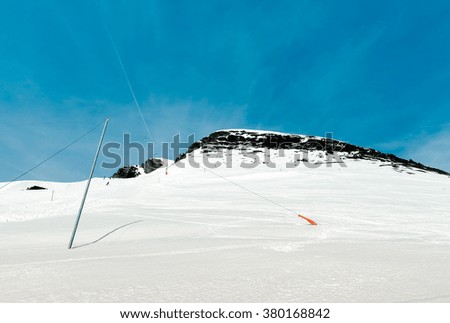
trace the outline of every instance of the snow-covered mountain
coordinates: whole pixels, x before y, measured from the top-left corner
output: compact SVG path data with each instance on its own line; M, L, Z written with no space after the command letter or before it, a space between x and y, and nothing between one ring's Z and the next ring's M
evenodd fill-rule
M370 160L384 162L383 166L390 166L396 169L403 168L434 172L439 174L450 175L445 171L423 165L412 160L406 160L398 157L392 154L386 154L370 148L366 148L357 146L330 138L290 134L277 132L240 129L218 130L190 146L187 153L181 155L175 160L180 160L186 157L186 155L198 149L203 153L209 153L227 150L237 150L244 151L248 154L253 153L263 152L263 149L268 150L284 150L303 155L301 162L309 162L307 157L313 155L315 160L318 153L326 160L331 161L336 159L340 161L348 159Z
M6 302L31 301L166 302L448 302L450 286L450 177L444 172L372 150L322 138L245 130L225 130L215 132L194 145L174 163L134 178L93 179L73 250L67 250L67 245L86 182L64 183L25 181L12 183L0 191L0 257L1 281L0 298ZM314 220L318 225L314 226L298 216L300 214ZM35 184L47 190L26 190Z
M284 167L293 168L303 163L312 167L316 167L322 164L341 163L344 167L346 159L361 160L367 160L381 162L378 166L386 166L391 167L397 171L412 174L416 172L432 172L444 175L450 174L442 170L427 166L412 160L403 159L392 154L387 154L373 149L356 146L352 144L325 137L299 135L268 131L262 131L242 129L218 130L191 145L186 152L181 154L176 158L175 162L181 161L187 157L196 158L201 155L199 167L209 167L201 163L212 158L216 162L220 159L221 164L231 166L234 161L223 157L228 153L230 157L233 151L239 153L237 159L242 163L245 159L239 157L253 157L253 165L266 164L269 168L273 164L284 164ZM133 165L120 168L112 177L117 178L132 178L149 173L165 165L163 159L151 158L141 165ZM234 168L243 165L239 163L233 163Z

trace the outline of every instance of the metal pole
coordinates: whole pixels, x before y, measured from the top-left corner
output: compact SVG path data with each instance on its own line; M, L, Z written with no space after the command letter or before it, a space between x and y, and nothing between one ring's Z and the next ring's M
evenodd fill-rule
M106 118L103 129L98 146L94 160L92 166L89 176L84 194L82 200L78 213L72 233L68 248L69 249L73 248L72 247L73 243L76 233L82 212L84 205L88 192L91 180L94 172L98 157L106 130L109 120L109 118Z

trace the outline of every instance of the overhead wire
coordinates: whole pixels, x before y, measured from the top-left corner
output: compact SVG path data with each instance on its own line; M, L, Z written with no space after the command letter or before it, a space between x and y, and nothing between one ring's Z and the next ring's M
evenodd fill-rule
M105 122L103 121L73 141L57 151L53 154L44 160L34 166L21 174L12 180L0 187L0 190L21 178L32 171L48 161L56 156L76 143L82 139L95 130L101 125Z
M133 99L133 101L138 111L150 141L151 134L147 123L142 112L142 110L138 101L133 87L123 62L120 54L118 50L115 42L110 31L110 29L103 14L102 9L100 5L97 0L94 0L95 4L107 35L113 48L116 57L120 66L122 72L126 81L127 85Z

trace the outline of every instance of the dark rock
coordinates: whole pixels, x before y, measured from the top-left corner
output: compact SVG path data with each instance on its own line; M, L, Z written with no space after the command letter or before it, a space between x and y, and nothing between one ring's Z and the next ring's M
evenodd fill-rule
M25 190L46 190L48 189L40 186L35 186L37 185L29 187Z
M140 175L139 167L136 165L134 166L127 166L120 168L117 172L113 174L112 178L134 178ZM144 170L144 173L148 174L161 167L165 164L164 163L161 159L156 158L152 158L142 163L140 167Z
M113 174L112 178L134 178L140 175L139 170L136 166L126 166L121 168L117 171L117 172Z
M164 165L164 162L160 159L155 158L151 158L144 162L141 166L144 170L145 174L150 173Z

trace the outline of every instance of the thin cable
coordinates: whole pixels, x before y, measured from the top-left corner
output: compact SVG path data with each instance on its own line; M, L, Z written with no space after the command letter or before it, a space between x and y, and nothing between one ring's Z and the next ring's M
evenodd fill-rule
M298 215L298 212L297 212L282 205L272 200L245 187L235 182L234 182L227 178L205 167L201 167L206 171L207 171L215 176L220 178L254 195L267 201L268 202L273 204L291 213ZM176 165L176 162L175 162L171 165L167 167L170 168ZM186 155L186 159L188 158Z
M305 220L312 225L317 225L317 223L309 218L306 217L293 210L282 205L268 198L249 189L237 183L232 181L227 178L216 173L204 167L202 167L203 169L220 178L256 196L267 201L268 202L277 206L291 213L293 213L299 217Z
M0 186L0 190L19 179L25 175L29 173L35 169L48 161L65 150L85 137L96 129L105 122L103 120L102 122L98 124L87 132L61 149L56 152L49 157L44 160L25 172L20 175L7 183L1 187Z
M317 225L318 224L314 221L300 214L294 210L289 208L270 199L245 187L209 169L205 167L201 167L206 171L207 171L215 176L224 180L230 183L231 184L236 186L270 203L279 207L304 219L308 222L313 225ZM166 170L176 165L176 161L166 168ZM187 156L186 159L188 158Z
M136 97L135 92L132 85L127 72L124 65L116 45L109 28L104 17L99 3L95 0L95 4L99 12L100 17L112 46L126 81L131 94L135 105L138 110L148 135L150 141L151 135L147 123L144 117L140 106Z
M231 180L204 167L202 167L203 169L220 178L234 185L239 187L244 190L254 195L267 201L268 202L273 204L281 208L297 215L299 213L282 205L266 197L247 188L235 182L231 181Z

